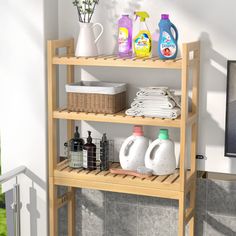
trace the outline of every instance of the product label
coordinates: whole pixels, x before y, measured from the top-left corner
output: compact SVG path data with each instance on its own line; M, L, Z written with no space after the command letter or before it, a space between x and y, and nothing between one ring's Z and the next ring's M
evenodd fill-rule
M140 33L136 39L135 40L135 45L134 45L137 57L138 56L149 56L149 54L151 51L151 41L149 35L146 33Z
M176 52L177 48L176 50L176 45L174 41L171 37L170 34L165 31L162 34L161 42L160 46L160 50L163 56L167 58L169 58L173 56Z
M83 150L83 167L87 169L88 167L88 151L87 150Z
M69 156L70 154L69 159L69 166L73 168L77 168L82 167L83 163L83 152L81 151L76 152L70 151Z
M128 29L124 27L120 27L119 30L118 42L119 48L119 52L127 52L128 49L129 51L129 33Z

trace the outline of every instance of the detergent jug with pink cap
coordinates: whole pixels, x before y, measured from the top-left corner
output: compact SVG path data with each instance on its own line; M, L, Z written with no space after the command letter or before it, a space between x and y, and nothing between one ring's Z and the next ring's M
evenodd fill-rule
M143 128L142 126L134 126L133 135L127 138L122 145L120 151L119 156L121 167L126 170L132 170L136 171L139 167L145 166L144 160L146 151L149 145L150 141L148 138L144 137Z

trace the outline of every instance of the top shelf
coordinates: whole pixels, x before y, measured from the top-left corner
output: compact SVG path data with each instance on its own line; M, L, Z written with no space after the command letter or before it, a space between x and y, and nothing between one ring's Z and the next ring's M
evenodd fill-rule
M157 57L145 58L138 58L134 57L130 58L122 58L118 57L115 55L106 55L95 57L78 57L67 55L63 55L65 56L57 56L53 57L53 64L62 65L72 65L89 66L110 67L123 67L144 68L153 68L174 69L181 69L182 67L182 59L180 58L173 60L161 60Z
M160 60L158 57L142 58L133 57L129 58L121 58L116 55L104 55L93 57L76 57L74 54L74 39L69 39L67 40L53 40L48 42L51 58L49 57L51 63L55 65L72 65L87 66L110 67L122 67L137 68L170 69L183 69L193 65L193 66L198 64L199 60L200 43L199 41L187 43L182 43L182 58L178 58L173 60ZM59 55L56 50L61 48L67 48L67 55Z

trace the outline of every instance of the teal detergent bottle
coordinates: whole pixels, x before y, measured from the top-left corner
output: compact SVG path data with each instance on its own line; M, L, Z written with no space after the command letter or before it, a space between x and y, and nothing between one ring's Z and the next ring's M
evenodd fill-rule
M169 19L169 15L167 14L162 14L161 17L159 24L160 35L158 45L158 54L160 58L161 59L165 60L170 59L175 59L177 55L178 51L178 43L177 45L178 37L178 32L176 27ZM172 30L172 28L175 33L175 35L173 35Z

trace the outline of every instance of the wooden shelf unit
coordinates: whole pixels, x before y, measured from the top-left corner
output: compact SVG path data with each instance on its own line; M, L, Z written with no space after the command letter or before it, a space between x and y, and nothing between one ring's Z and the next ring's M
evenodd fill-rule
M175 60L161 61L157 57L147 58L119 58L113 55L104 55L96 57L79 58L74 56L74 39L67 40L56 40L48 41L48 139L49 153L48 157L49 169L49 208L50 236L58 236L58 220L57 209L68 203L68 236L75 236L75 189L76 187L143 195L174 199L179 200L179 213L178 236L185 236L185 227L189 222L190 230L190 235L194 236L195 215L196 177L197 179L196 162L197 132L198 104L200 57L200 42L185 43L182 47L182 57ZM67 160L58 163L57 142L57 119L67 120L67 133L68 139L73 136L74 124L74 120L79 120L116 123L125 124L133 124L180 128L180 163L179 168L173 175L163 176L155 176L148 178L141 179L124 175L116 175L112 174L108 171L91 171L80 169L73 169L69 167ZM174 120L148 117L139 117L127 116L123 111L116 114L107 114L76 112L71 112L64 108L57 108L57 82L56 69L57 65L67 65L67 83L74 83L74 66L130 67L139 68L166 69L177 69L181 70L181 92L182 96L181 103L181 117ZM189 128L191 131L191 142L190 146L191 154L191 164L190 169L187 169L187 132ZM192 111L188 112L188 87L190 78L188 74L192 71ZM68 191L62 197L57 197L57 186L68 186ZM66 55L60 55L57 53L59 48L66 48ZM186 196L190 193L190 205L188 209L186 206ZM119 167L119 163L113 163L113 168Z

